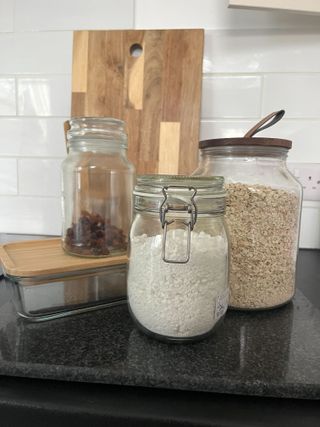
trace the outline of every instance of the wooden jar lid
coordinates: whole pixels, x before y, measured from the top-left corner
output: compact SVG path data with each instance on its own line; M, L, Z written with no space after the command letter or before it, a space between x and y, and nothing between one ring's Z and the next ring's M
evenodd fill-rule
M283 147L281 148L291 149L292 145L292 141L291 140L275 138L257 137L237 137L233 138L224 138L212 139L204 140L199 142L199 148L202 149L213 147L224 146L256 146Z
M252 127L243 137L242 137L211 139L200 141L199 148L202 149L213 147L232 146L244 146L252 147L256 146L273 147L279 147L289 149L291 149L292 145L292 141L287 139L264 137L254 137L255 134L273 125L279 121L284 116L285 112L284 110L280 110L269 114Z

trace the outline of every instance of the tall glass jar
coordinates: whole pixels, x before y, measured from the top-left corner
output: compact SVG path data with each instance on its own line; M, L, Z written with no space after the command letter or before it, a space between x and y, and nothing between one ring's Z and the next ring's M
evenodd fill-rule
M231 254L230 273L230 306L239 309L263 309L281 306L291 300L294 294L302 193L301 185L288 170L286 163L287 154L292 145L291 141L273 138L244 137L207 140L200 142L200 164L194 175L224 175L227 193L226 221L229 229Z
M228 241L224 223L225 201L225 192L223 186L223 178L219 177L204 178L158 175L146 175L138 178L134 193L135 216L130 233L130 256L128 276L128 298L130 311L138 327L148 334L163 340L179 342L197 340L207 336L223 317L227 309L229 292L228 287Z
M62 165L63 182L62 187L63 217L63 229L62 244L65 251L71 254L88 257L103 257L127 253L128 235L132 218L132 193L134 182L134 168L127 158L127 138L123 121L109 118L79 117L69 120L70 128L67 134L67 143L68 155Z

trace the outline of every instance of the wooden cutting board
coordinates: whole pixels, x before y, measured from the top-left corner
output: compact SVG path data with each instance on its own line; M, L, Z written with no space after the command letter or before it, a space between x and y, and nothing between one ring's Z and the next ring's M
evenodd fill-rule
M126 121L129 141L128 157L134 163L139 174L147 173L189 174L197 167L199 132L204 30L198 29L184 30L74 31L72 90L72 116L108 116Z

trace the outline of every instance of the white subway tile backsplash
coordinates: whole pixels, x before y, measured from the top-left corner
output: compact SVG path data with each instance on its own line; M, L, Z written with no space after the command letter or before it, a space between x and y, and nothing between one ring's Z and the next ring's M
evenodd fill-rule
M240 31L206 31L204 52L203 69L204 73L244 73L277 72L297 72L320 71L320 20L319 27L317 31L304 31L292 30L288 31L278 30Z
M34 157L64 157L66 154L63 126L64 118L27 118L23 117L11 118L0 118L0 127L1 131L0 146L0 156L12 156L19 157L23 156Z
M320 24L320 17L316 16L310 16L296 15L281 11L261 11L232 9L228 8L228 0L136 0L136 11L135 24L136 28L201 28L220 29L265 28L295 28L318 27Z
M20 159L18 162L18 178L19 186L18 190L20 195L37 196L59 197L61 193L61 187L60 172L62 159Z
M307 163L312 163L320 159L320 120L286 120L284 119L275 126L265 130L261 135L273 137L277 137L292 140L292 149L289 150L288 161L292 162Z
M74 30L89 29L93 30L114 29L127 29L133 27L133 8L134 0L117 0L116 4L113 0L92 0L89 2L86 0L54 0L56 1L48 0L16 0L15 27L15 31L52 30Z
M167 0L136 0L135 28L193 28L214 28L218 20L222 26L223 24L219 19L216 14L219 9L221 17L223 11L228 8L225 1L216 2L209 0L188 0L190 1L178 0L173 1Z
M49 198L10 196L0 196L0 203L1 207L0 214L0 232L15 233L37 234L52 235L61 235L61 203L60 198Z
M0 74L71 74L72 56L72 32L33 32L25 33L0 34L0 50L2 58L0 62Z
M13 195L17 194L17 163L16 159L0 159L0 195Z
M239 121L225 120L221 121L217 120L202 120L200 126L200 140L219 138L242 137L258 120L257 118L255 121L247 121L243 120Z
M261 77L257 76L204 76L202 86L202 97L201 118L235 118L260 117L260 111Z
M66 116L70 114L71 108L71 77L69 74L64 76L58 76L35 78L18 78L17 88L18 92L18 115L33 116Z
M15 115L16 113L16 99L15 86L15 82L14 78L0 78L0 116L3 115Z
M70 116L72 56L72 30L80 29L171 28L205 28L204 72L200 139L241 136L258 121L261 116L280 108L286 109L285 119L260 135L293 139L293 147L287 160L294 162L313 162L320 157L320 41L320 16L309 16L278 11L263 11L227 9L228 0L117 0L93 0L89 3L85 0L0 0L0 49L2 57L0 64L0 232L60 234L61 224L60 193L60 164L66 153L63 128L63 121ZM309 230L319 230L319 208L304 205L301 244L306 247L320 247L319 235Z
M265 76L264 80L262 104L262 110L264 114L281 109L286 109L286 118L320 118L320 72L313 74L274 74Z
M303 205L301 218L300 239L299 244L300 248L316 249L320 249L320 202L312 201L303 201Z
M13 30L13 25L14 5L14 1L16 0L0 0L0 32L12 32Z

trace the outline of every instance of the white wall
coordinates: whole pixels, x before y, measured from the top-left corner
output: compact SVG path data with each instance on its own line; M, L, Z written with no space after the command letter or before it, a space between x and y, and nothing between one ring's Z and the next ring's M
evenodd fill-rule
M201 138L241 135L264 114L280 108L287 109L286 119L264 134L294 139L294 147L290 155L290 161L305 162L320 162L320 17L279 12L228 10L226 0L63 0L0 0L0 232L14 232L60 234L59 168L65 152L62 124L70 110L72 38L72 29L185 28L206 28L204 66Z

